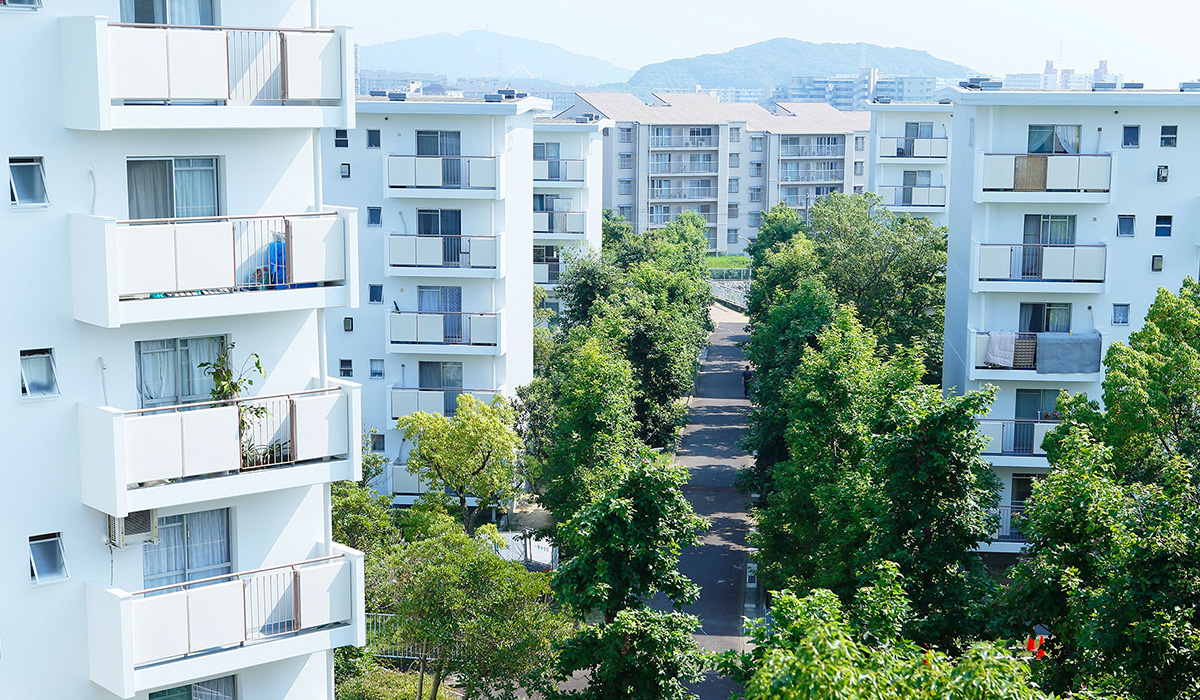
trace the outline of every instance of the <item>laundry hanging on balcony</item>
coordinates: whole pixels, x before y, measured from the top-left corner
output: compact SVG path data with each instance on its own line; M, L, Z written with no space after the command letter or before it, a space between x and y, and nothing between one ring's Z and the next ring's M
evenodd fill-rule
M1047 374L1095 373L1100 371L1101 349L1101 333L1093 331L1086 333L1037 333L1037 374Z
M990 331L988 335L988 340L985 358L985 364L998 367L1012 368L1014 364L1014 358L1016 335L1013 331Z

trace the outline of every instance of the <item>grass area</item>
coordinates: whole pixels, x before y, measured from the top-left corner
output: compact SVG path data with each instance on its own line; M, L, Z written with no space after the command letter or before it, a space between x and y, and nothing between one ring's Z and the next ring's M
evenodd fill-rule
M751 258L746 256L711 256L706 258L707 268L712 269L735 268L747 268L751 266Z

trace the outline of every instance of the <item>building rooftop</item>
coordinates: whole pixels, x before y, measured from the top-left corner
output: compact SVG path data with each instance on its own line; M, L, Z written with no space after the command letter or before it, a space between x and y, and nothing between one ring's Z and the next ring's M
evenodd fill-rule
M842 133L854 131L870 131L870 113L860 111L852 112L839 110L824 102L775 102L776 108L806 127L804 133L820 133L829 132Z
M704 93L653 93L653 102L647 104L631 93L602 92L598 93L576 93L577 98L603 116L618 121L628 121L657 125L708 125L728 122L744 123L748 130L785 134L844 133L869 130L869 114L842 112L824 103L780 103L786 113L776 115L755 103L721 102Z
M496 115L521 114L532 111L549 111L552 107L552 101L543 98L531 97L515 97L490 102L481 97L461 97L442 95L406 95L405 100L392 100L385 96L366 96L358 95L356 102L356 108L359 113L460 114L491 114Z
M948 99L959 104L981 105L1044 106L1136 106L1155 107L1159 106L1200 107L1200 90L1140 89L1116 89L1087 91L1079 90L968 89L958 86L951 86L935 92L934 99Z

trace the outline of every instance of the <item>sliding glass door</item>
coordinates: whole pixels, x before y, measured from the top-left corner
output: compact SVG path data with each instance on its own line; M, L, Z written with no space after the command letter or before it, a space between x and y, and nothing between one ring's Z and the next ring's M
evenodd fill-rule
M213 157L195 158L131 159L127 163L129 219L136 220L219 216L217 159Z
M145 589L188 581L194 581L230 573L232 569L230 550L228 508L159 518L159 542L143 546L143 576Z
M211 26L216 23L214 0L120 0L120 17L122 23L155 24L160 25Z

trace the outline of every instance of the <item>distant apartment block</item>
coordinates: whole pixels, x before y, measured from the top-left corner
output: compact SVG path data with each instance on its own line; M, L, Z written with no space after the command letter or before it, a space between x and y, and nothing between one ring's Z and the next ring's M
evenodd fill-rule
M877 69L869 68L860 70L858 75L823 77L802 76L793 78L789 84L776 87L773 99L777 101L804 102L823 102L843 111L866 110L869 103L879 98L895 101L925 101L931 99L935 90L946 85L946 81L940 78L917 76L894 76L880 75Z
M402 72L383 70L359 69L358 74L358 94L368 95L373 91L398 91L416 94L421 93L424 88L438 86L443 90L447 82L447 76L439 74Z
M1110 73L1108 69L1108 61L1100 60L1098 67L1089 74L1076 72L1074 69L1056 68L1053 60L1047 60L1042 73L1010 73L1004 76L1003 85L1005 89L1018 90L1092 90L1093 86L1111 84L1116 87L1124 84L1124 75Z
M755 104L718 102L709 95L698 93L656 94L648 105L629 93L579 93L574 106L559 116L572 119L594 115L614 123L603 132L603 205L629 220L639 232L668 224L685 211L697 212L706 222L710 254L740 254L756 233L766 211L781 201L804 215L814 201L832 192L864 191L867 181L869 114L842 112L822 103L777 103L775 114Z

